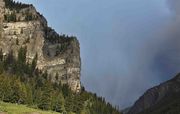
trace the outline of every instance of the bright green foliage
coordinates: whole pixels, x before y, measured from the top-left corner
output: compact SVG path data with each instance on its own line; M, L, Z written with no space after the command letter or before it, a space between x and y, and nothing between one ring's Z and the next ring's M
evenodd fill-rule
M57 112L58 113L51 111L44 111L37 109L35 109L31 107L27 107L27 105L23 105L17 104L19 105L11 103L0 102L0 111L6 112L8 114L27 114L35 112L41 114L61 114Z

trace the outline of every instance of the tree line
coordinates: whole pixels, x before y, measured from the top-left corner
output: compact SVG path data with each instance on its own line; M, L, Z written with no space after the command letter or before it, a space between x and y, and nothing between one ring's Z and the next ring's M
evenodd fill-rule
M26 12L21 12L22 16L24 16L24 19L22 20L21 21L19 16L18 19L16 14L20 12L21 9L26 8L31 6L31 5L20 3L22 2L17 2L13 0L4 0L5 2L5 7L11 10L12 12L8 14L5 14L4 16L4 20L8 22L12 22L25 21L30 21L38 19L36 18L38 17L29 12L29 10L25 11Z
M12 9L19 10L23 8L29 7L31 5L27 4L23 4L23 3L12 0L4 0L6 8L8 8L12 10Z
M9 52L6 56L2 54L4 53L0 49L0 100L5 102L9 102L19 104L25 104L29 106L34 108L38 108L44 110L51 110L62 113L67 114L120 114L120 112L110 104L106 102L104 98L100 97L97 97L96 94L93 94L85 91L84 87L82 87L81 93L75 93L70 90L68 85L64 84L60 84L62 83L57 81L53 83L50 76L48 75L47 71L43 72L36 67L38 58L38 55L36 54L31 62L28 62L26 57L27 49L26 47L21 47L18 52L17 58L16 56L15 58L13 51L9 51Z

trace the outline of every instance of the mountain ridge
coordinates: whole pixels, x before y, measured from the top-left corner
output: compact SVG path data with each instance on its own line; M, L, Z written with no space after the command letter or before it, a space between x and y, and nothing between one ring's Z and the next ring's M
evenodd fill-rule
M177 74L175 77L165 82L146 91L134 104L130 109L128 113L129 114L138 114L142 112L151 108L161 102L162 102L162 99L165 99L171 96L171 94L175 96L180 93L180 74ZM167 102L170 103L170 101Z

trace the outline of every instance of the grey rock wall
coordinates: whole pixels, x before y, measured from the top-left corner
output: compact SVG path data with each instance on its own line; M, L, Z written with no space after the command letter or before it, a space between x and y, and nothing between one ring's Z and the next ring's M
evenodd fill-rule
M20 47L27 47L27 55L28 61L31 61L37 53L38 54L38 58L37 67L43 71L47 71L52 80L53 81L61 81L62 84L68 84L73 91L76 92L80 92L81 87L80 78L81 67L80 50L79 43L77 39L75 38L66 39L61 42L56 43L58 42L53 43L49 41L46 39L47 35L53 36L57 36L58 35L55 31L46 33L46 31L45 31L48 27L46 19L36 11L36 10L31 4L29 7L21 9L20 11L16 12L16 17L18 21L16 22L8 22L4 20L4 15L6 14L10 14L15 11L11 9L5 8L5 6L3 0L0 0L0 36L1 34L0 41L0 47L3 51L3 52L5 56L11 49L17 56L17 53ZM28 12L27 11L31 13L35 19L30 21L25 21L25 19L24 12ZM63 45L67 46L65 47L63 51L57 54L57 46L61 46ZM54 77L58 74L58 80Z

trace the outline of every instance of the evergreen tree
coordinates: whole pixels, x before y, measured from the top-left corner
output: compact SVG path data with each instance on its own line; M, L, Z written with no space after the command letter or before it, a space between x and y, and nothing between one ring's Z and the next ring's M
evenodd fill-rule
M22 66L26 64L26 57L27 47L23 47L25 48L21 47L18 52L18 64L22 65Z
M46 82L43 87L42 90L43 90L41 94L40 101L38 105L39 108L45 110L49 110L51 107L51 101L52 97L51 99L52 95L51 97L52 88L50 84L48 83L50 82Z
M27 49L28 48L24 47L25 48L21 47L18 52L17 66L16 72L17 70L18 74L22 75L25 70L27 69L26 62L26 57Z
M0 76L0 100L3 101L4 100L5 90L4 90L7 82L5 81L4 76Z
M6 79L2 82L2 97L3 101L7 102L11 102L12 98L11 100L12 94L12 90L10 82L10 80Z
M4 72L3 63L4 62L0 61L0 75Z
M11 82L12 87L11 85L12 90L12 94L11 101L13 103L19 103L17 104L25 102L26 94L25 88L23 87L22 86L20 80L16 79L14 82Z
M64 108L65 102L64 98L62 94L63 93L60 93L56 96L54 96L54 99L52 103L52 108L54 111L62 113L65 112L65 106Z
M62 89L63 95L65 98L72 94L70 90L68 85L67 84L63 84Z
M73 105L74 107L73 102L73 97L74 96L70 95L69 96L65 98L65 102L66 100L65 104L65 108L67 112L73 112Z
M32 61L31 68L32 72L34 72L36 68L38 57L37 52L36 54Z
M26 89L27 93L26 102L28 105L33 105L33 96L32 89L33 91L32 87L33 89L32 85L26 84Z
M27 89L25 84L23 83L21 83L20 90L20 96L21 98L19 102L17 103L23 104L27 103L27 97L31 97L29 96L31 95L28 95L32 93L27 92ZM31 98L29 98L29 99L30 99Z
M13 50L10 50L7 56L5 61L6 63L7 64L11 66L13 63L14 65L15 60Z
M58 81L59 77L59 74L57 72L55 76L56 81Z
M0 61L3 61L3 53L1 48L0 51Z

